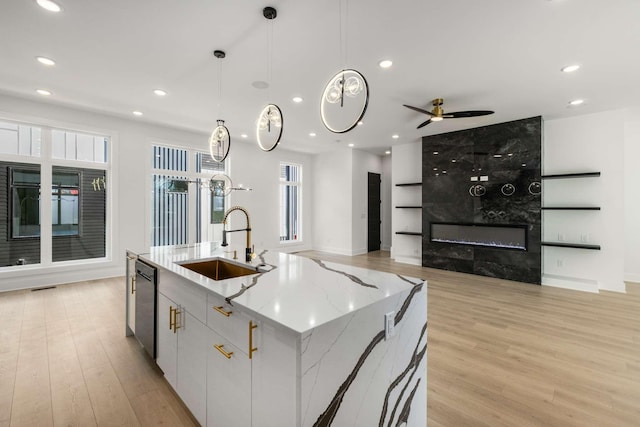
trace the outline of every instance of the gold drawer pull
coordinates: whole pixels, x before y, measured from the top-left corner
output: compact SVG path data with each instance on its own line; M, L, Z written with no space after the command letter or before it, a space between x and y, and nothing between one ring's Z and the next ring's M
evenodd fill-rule
M214 311L215 310L226 317L230 317L230 316L232 313L232 311L225 311L223 308L223 306L213 306Z
M131 294L134 294L135 292L135 276L131 276Z
M170 305L169 327L170 331L172 328L174 333L176 333L178 328L182 327L177 325L177 316L182 312L178 311L178 308L174 308Z
M258 348L257 347L253 348L253 329L257 328L259 326L251 321L249 323L249 359L252 359L252 354L253 352L258 350Z
M221 344L214 344L214 347L222 354L228 359L232 358L233 352L227 352L223 349L225 345Z

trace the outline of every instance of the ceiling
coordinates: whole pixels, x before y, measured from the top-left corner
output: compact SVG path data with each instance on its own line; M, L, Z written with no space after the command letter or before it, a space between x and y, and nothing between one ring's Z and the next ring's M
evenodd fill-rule
M0 92L139 120L208 133L224 118L235 143L243 132L255 144L255 122L265 103L277 103L283 111L285 127L280 147L314 154L352 143L357 148L380 154L394 145L417 141L423 136L540 115L549 119L635 106L640 98L640 54L640 3L636 0L444 0L348 0L348 13L340 13L340 1L281 0L249 1L195 0L58 0L64 11L54 14L39 7L34 0L2 0L0 7ZM357 69L369 80L370 100L362 125L345 134L334 134L325 129L320 119L319 102L325 83L344 66ZM445 111L494 109L491 116L446 120L415 130L428 117L403 107L405 103L430 110L430 99L443 96ZM274 6L279 15L272 23L272 48L269 56L267 20L261 15L264 6ZM256 89L251 83L268 80L267 65L271 61L270 89ZM42 55L58 62L52 67L43 66L34 59ZM561 67L575 63L582 65L575 73L561 73ZM392 59L393 67L384 70L377 66L381 59ZM226 59L218 60L211 53L216 49L227 51ZM580 107L568 107L568 101L579 98L586 100ZM45 98L34 91L41 87L53 93ZM169 95L159 98L152 91L160 87ZM291 101L295 95L305 99L298 105ZM142 117L133 117L133 110L144 112Z

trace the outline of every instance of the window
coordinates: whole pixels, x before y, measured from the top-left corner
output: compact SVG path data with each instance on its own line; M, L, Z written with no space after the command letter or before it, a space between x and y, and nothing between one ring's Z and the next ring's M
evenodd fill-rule
M31 169L18 169L10 168L11 180L11 187L12 211L11 222L12 238L35 237L40 236L40 171Z
M212 176L225 172L225 164L214 161L208 153L191 151L186 149L161 146L152 146L153 175L152 180L152 220L151 241L153 246L178 245L210 240L214 240L214 225L221 223L225 207L225 199L214 195L209 188Z
M280 166L280 242L296 242L301 241L301 200L302 168L300 165L281 163Z
M108 258L108 207L107 189L110 166L109 157L110 139L104 136L52 128L0 122L0 268L28 264L39 264L47 266L57 262L103 258Z
M52 183L52 230L53 236L70 235L79 235L79 218L80 176L79 172L54 172Z

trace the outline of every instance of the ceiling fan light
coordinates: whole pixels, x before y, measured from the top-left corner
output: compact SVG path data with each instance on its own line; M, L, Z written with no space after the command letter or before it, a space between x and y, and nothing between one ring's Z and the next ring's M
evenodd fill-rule
M435 116L431 118L432 123L433 122L442 121L443 119L444 118L439 116Z

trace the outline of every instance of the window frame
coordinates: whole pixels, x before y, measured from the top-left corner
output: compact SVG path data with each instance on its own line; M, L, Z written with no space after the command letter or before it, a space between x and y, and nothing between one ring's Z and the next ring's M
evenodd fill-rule
M41 227L42 208L39 200L38 205L38 234L34 235L14 235L15 201L14 190L17 188L34 188L38 189L39 199L42 198L42 171L41 165L35 165L23 166L9 166L8 169L10 177L9 180L9 192L8 196L9 202L8 210L9 214L8 224L9 228L9 239L12 240L35 239L40 239L42 234ZM40 183L31 185L23 184L15 185L14 173L17 171L37 171L40 176Z
M281 198L283 189L289 186L296 187L297 191L296 222L297 226L294 235L298 238L282 240L282 236L279 236L281 245L290 245L303 243L303 226L302 222L303 214L303 196L302 192L303 184L303 165L299 163L283 161L279 161L278 176L279 186L278 197ZM283 166L297 167L298 181L281 180L281 173ZM282 205L280 205L278 214L279 220L279 230L282 226L282 217L283 219Z

